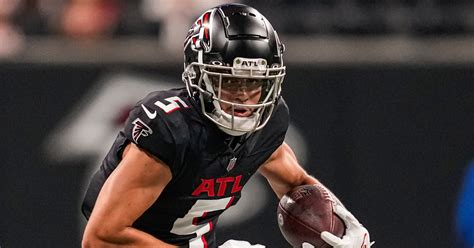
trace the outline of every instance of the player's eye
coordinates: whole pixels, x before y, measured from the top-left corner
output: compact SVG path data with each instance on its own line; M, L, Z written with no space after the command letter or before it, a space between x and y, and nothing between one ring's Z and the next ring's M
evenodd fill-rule
M268 80L257 79L247 78L230 78L222 77L221 83L220 87L224 90L231 91L236 91L240 89L251 90L255 90L263 86ZM211 81L213 86L216 90L219 88L219 76L210 76Z
M258 80L252 79L246 84L248 88L255 89L260 87L264 84L264 80Z

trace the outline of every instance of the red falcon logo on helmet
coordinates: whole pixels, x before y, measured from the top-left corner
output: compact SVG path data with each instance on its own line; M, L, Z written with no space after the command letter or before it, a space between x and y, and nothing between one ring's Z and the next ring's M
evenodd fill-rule
M136 143L138 143L138 139L142 136L146 137L151 134L153 133L151 128L144 123L143 121L138 118L131 123L134 124L132 131L132 135L133 139Z
M210 26L210 20L212 11L208 11L199 17L189 31L185 40L185 45L188 41L192 43L192 50L202 50L209 51L211 47Z

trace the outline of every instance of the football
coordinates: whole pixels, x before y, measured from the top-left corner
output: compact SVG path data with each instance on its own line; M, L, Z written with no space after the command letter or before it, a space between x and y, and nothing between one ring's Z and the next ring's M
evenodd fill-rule
M331 200L331 195L325 187L319 184L312 185L304 185L296 187L283 196L279 203L277 211L278 225L285 239L294 247L302 247L303 242L309 243L318 248L325 247L332 247L322 240L320 236L321 232L328 231L339 237L343 237L345 230L345 226L343 222L332 210L333 204Z

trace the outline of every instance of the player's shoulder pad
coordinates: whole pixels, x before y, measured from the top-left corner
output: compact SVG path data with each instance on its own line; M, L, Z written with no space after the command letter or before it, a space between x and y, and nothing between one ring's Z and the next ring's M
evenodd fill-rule
M269 121L270 126L277 126L281 128L286 130L288 128L289 122L289 109L283 97L280 97L275 107L274 112L271 117Z
M192 106L186 94L179 90L170 90L168 91L157 91L149 94L137 103L130 113L124 129L125 136L132 142L159 158L169 165L174 162L174 156L180 152L188 142L189 134L188 122L186 117L187 111Z
M277 103L276 109L277 113L278 111L283 113L284 115L289 116L289 109L287 104L283 97L280 97Z
M166 128L174 137L176 142L180 142L183 138L190 137L187 135L188 129L188 119L185 115L189 114L189 110L192 106L189 97L180 90L170 90L166 91L156 91L149 94L147 96L137 103L135 107L136 113L144 123L150 123L151 126L155 126L159 130Z

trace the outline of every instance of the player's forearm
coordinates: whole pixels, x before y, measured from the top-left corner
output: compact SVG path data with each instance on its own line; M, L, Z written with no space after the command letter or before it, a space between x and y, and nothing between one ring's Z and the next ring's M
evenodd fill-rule
M302 176L290 182L281 180L268 180L271 187L279 199L285 194L292 189L297 186L304 185L309 185L313 184L318 183L318 180L311 176L305 174L305 175Z
M110 232L102 230L86 230L82 243L82 248L95 247L131 247L129 246L138 247L153 247L174 248L179 247L174 245L168 244L156 238L151 235L131 227L127 227L122 230L117 232Z

